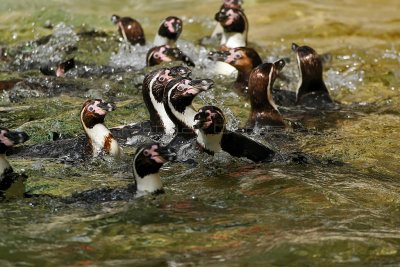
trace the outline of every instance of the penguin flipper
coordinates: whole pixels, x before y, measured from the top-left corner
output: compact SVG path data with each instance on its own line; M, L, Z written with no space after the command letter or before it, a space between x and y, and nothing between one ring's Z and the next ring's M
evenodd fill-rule
M269 148L260 143L253 140L245 136L238 133L229 131L225 131L222 137L221 142L221 149L233 156L238 157L245 157L255 162L272 162L275 152Z

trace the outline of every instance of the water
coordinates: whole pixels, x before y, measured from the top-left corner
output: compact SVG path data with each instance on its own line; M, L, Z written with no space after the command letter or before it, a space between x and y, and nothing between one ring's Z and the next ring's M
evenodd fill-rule
M41 197L8 201L0 204L0 266L337 266L396 266L400 263L399 198L400 105L399 70L400 54L398 4L395 0L373 1L337 1L330 3L315 1L245 1L244 7L250 23L249 40L265 60L290 59L283 72L288 79L275 82L279 87L295 89L298 76L294 56L290 49L290 43L307 44L333 59L325 65L325 80L334 99L344 105L340 110L321 112L312 116L301 111L287 119L295 123L301 123L306 130L301 132L287 130L290 142L277 142L272 138L252 136L282 152L304 151L318 158L342 161L345 165L319 164L302 165L277 163L269 164L254 164L222 153L213 158L206 155L197 156L198 165L170 164L161 170L166 195L88 205L83 203L65 204L58 197L94 188L127 186L133 180L128 159L118 165L99 160L74 166L68 163L45 159L10 157L15 171L27 173L26 190ZM125 48L109 18L112 14L129 15L141 22L146 34L147 42L151 42L161 20L170 14L184 18L184 28L179 46L197 63L192 76L204 78L213 75L205 66L211 63L204 59L209 47L198 46L198 40L213 31L213 16L220 4L214 1L95 1L2 1L0 8L0 48L5 58L0 63L0 80L23 80L12 90L0 91L0 122L2 126L24 130L31 135L30 144L50 140L53 131L69 138L83 133L79 122L79 110L85 98L98 97L115 100L118 109L107 116L106 122L109 127L146 120L147 116L140 94L140 84L148 69L143 69L142 48ZM227 116L230 128L235 129L246 122L249 104L230 90L233 78L214 78L216 85L210 94L201 94L194 106L213 104L220 106ZM43 77L37 69L44 62L65 59L74 56L79 67L64 78ZM45 46L33 41L52 33L54 38ZM125 153L132 156L135 146L125 146Z

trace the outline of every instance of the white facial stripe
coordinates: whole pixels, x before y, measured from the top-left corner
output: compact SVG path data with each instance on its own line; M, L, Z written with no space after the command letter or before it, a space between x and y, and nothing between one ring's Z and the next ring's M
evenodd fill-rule
M178 112L174 107L170 101L172 92L179 84L179 83L175 85L174 86L168 93L168 105L171 110L171 111L176 118L190 128L193 129L193 126L194 118L197 112L194 109L192 105L187 106L184 111L183 113Z
M272 79L273 73L275 69L275 67L273 64L270 70L267 90L267 94L268 100L272 107L279 113L277 106L273 99L272 92Z
M297 63L299 71L299 79L297 88L296 93L296 99L298 99L298 96L299 90L302 84L302 76L301 65L299 56L297 52L296 53Z
M166 112L165 109L163 102L157 102L153 94L152 89L154 83L157 79L159 75L155 75L155 76L151 81L149 85L150 94L150 98L153 106L159 115L162 122L164 126L164 133L168 135L173 135L175 131L175 125Z

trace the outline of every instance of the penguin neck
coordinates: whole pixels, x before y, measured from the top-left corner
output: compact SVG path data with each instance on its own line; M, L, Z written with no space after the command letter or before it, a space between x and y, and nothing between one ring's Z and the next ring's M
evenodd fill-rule
M192 105L186 106L183 112L180 112L176 110L170 102L169 101L169 106L173 115L176 119L176 123L178 127L178 131L180 132L184 132L190 129L190 133L194 131L193 126L194 118L197 113Z
M92 148L92 154L94 157L98 156L102 153L108 154L112 156L120 156L122 151L117 142L114 138L110 131L104 124L99 123L90 128L89 128L84 125L84 129L86 134L89 139L89 142Z
M209 154L214 155L214 154L219 152L222 150L221 146L221 142L223 134L223 131L219 133L215 134L208 134L204 133L204 131L197 129L195 132L197 136L196 142L199 147L203 150Z
M9 163L7 159L5 154L0 154L0 182L6 175L6 174L12 171L12 168Z
M159 172L151 174L149 174L143 177L139 177L135 168L135 172L134 174L138 193L153 193L162 190L162 183L161 178Z
M173 121L171 120L166 111L161 97L160 101L158 101L154 95L152 90L153 86L157 79L156 75L151 81L149 85L149 91L150 97L152 109L149 109L152 127L156 132L159 132L159 129L162 129L165 134L168 135L173 135L175 132L175 125ZM156 118L155 120L152 118Z

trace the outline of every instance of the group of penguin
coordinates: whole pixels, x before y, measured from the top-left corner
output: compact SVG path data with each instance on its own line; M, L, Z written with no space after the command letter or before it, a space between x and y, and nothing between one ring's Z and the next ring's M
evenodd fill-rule
M220 40L220 51L209 52L209 58L219 62L215 67L215 72L223 75L233 67L237 72L237 78L233 87L249 100L252 108L244 129L240 131L227 131L225 117L221 109L215 106L205 106L197 110L191 104L196 96L211 89L215 83L210 79L191 79L191 67L195 67L193 61L175 45L182 30L182 20L173 16L167 17L161 24L154 41L155 46L148 51L146 59L147 66L154 66L163 62L182 61L186 66L161 67L145 75L142 86L143 99L149 113L149 121L109 129L103 124L107 113L115 109L115 105L99 99L86 100L81 110L80 120L87 138L75 138L56 141L59 150L45 144L31 145L29 150L19 146L13 153L18 155L56 157L62 157L66 148L80 156L93 157L106 156L119 158L124 154L117 141L126 140L131 135L142 132L156 140L163 136L169 136L170 143L164 146L157 142L141 145L133 156L133 169L137 193L153 193L163 191L159 171L165 162L176 159L176 146L185 142L194 142L196 149L211 155L224 151L235 157L244 157L256 162L272 162L276 155L275 151L262 144L247 137L243 132L249 132L255 127L285 127L284 119L278 109L278 105L297 105L318 108L324 108L335 105L329 94L322 77L323 71L321 57L311 47L292 44L292 50L296 53L300 76L300 81L297 91L273 90L274 81L285 66L285 61L281 59L271 63L263 63L258 53L247 45L248 22L243 9L241 0L225 0L215 16L218 24L211 37ZM6 151L13 146L29 140L27 133L0 128L0 195L5 193L17 178L6 158ZM118 26L118 30L123 39L133 45L144 45L146 41L143 30L139 22L131 18L112 15L112 21ZM61 76L73 66L73 62L68 61L57 66L56 75Z

